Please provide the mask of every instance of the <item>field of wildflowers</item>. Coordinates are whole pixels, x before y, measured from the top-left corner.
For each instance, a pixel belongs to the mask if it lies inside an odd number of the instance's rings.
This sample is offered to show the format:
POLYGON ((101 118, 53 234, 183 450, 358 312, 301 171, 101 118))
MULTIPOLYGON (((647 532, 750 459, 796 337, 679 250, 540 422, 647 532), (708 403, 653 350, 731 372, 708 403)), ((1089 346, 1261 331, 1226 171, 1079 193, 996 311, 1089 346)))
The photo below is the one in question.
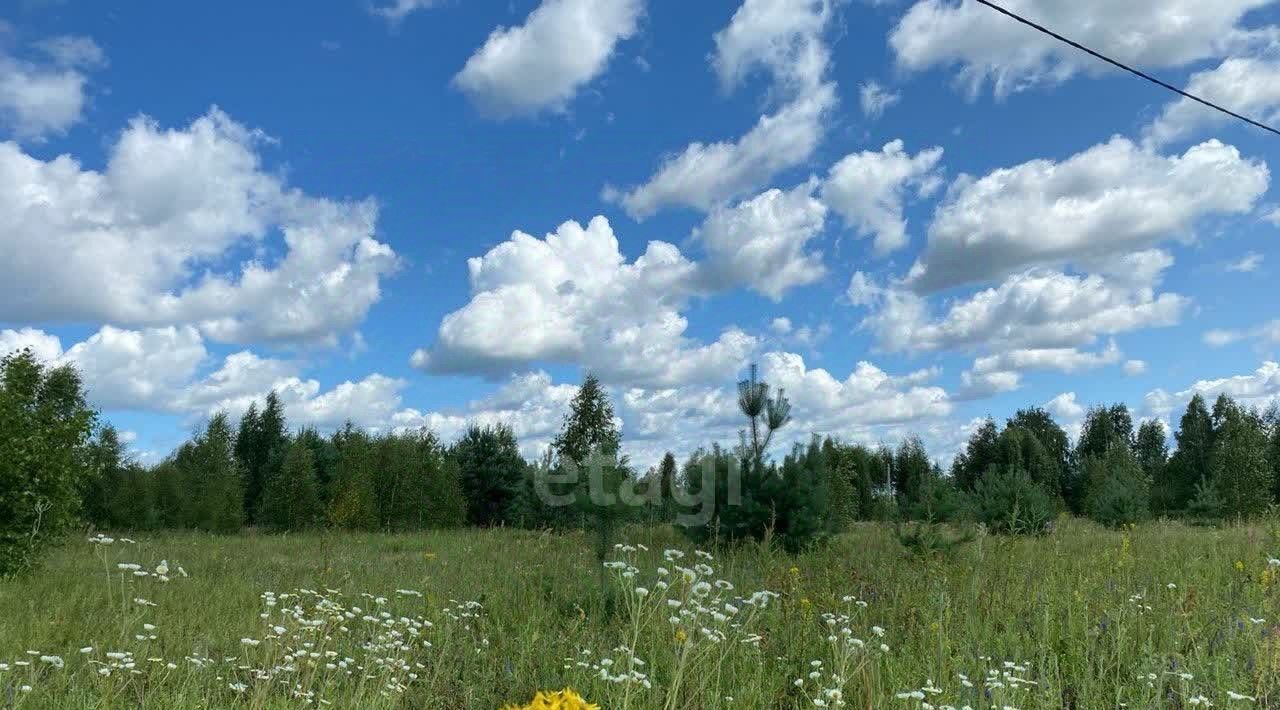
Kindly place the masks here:
POLYGON ((890 527, 865 524, 818 549, 796 557, 762 545, 699 551, 663 527, 627 529, 607 561, 603 589, 590 542, 576 535, 497 530, 403 535, 324 534, 218 537, 190 534, 82 539, 66 544, 38 574, 0 584, 0 707, 338 707, 638 709, 773 708, 1083 708, 1280 707, 1280 527, 1265 524, 1212 530, 1159 522, 1119 532, 1069 520, 1040 539, 981 536, 955 553, 938 559, 907 556, 890 527))

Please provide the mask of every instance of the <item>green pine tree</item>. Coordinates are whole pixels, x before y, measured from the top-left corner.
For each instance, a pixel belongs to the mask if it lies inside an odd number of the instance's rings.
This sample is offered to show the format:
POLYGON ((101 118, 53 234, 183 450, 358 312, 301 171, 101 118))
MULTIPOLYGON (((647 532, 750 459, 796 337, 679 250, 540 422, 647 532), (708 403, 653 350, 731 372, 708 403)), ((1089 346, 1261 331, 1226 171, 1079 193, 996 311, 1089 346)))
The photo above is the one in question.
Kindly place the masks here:
POLYGON ((467 505, 467 517, 470 524, 483 527, 513 523, 513 506, 524 477, 525 462, 520 453, 518 442, 510 425, 500 424, 495 426, 472 425, 450 449, 449 454, 457 465, 463 492, 467 505))
POLYGON ((198 436, 183 463, 186 486, 191 495, 190 512, 190 524, 199 529, 216 532, 235 532, 244 524, 244 484, 243 475, 234 454, 234 437, 225 413, 219 412, 212 417, 202 434, 198 436))
POLYGON ((1203 397, 1198 393, 1191 398, 1180 421, 1178 430, 1175 434, 1176 448, 1168 464, 1164 479, 1167 483, 1161 495, 1162 504, 1166 511, 1173 512, 1184 510, 1195 494, 1197 485, 1203 480, 1210 479, 1212 475, 1210 463, 1214 437, 1211 417, 1203 397))

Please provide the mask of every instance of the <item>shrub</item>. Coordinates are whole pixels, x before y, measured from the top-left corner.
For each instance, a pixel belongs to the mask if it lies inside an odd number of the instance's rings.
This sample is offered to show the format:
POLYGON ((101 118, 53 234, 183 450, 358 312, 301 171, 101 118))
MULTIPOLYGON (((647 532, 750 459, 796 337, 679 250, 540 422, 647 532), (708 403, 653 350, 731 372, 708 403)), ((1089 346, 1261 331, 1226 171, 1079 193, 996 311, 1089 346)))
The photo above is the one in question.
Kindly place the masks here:
POLYGON ((952 531, 947 526, 936 523, 899 523, 895 530, 897 539, 910 554, 917 557, 941 557, 948 556, 957 551, 965 544, 973 540, 976 536, 972 525, 958 531, 952 531))
POLYGON ((930 481, 922 490, 918 500, 906 507, 904 517, 909 520, 920 521, 928 523, 959 522, 973 519, 973 504, 970 496, 961 491, 952 480, 939 480, 930 481))
POLYGON ((1188 521, 1196 525, 1215 525, 1223 519, 1224 503, 1219 493, 1217 485, 1203 476, 1196 486, 1194 494, 1187 507, 1187 513, 1188 521))
POLYGON ((799 448, 786 458, 782 466, 757 464, 716 447, 691 461, 685 477, 688 482, 701 481, 714 487, 714 496, 702 490, 690 491, 689 499, 705 500, 713 506, 712 511, 690 510, 684 512, 694 517, 710 517, 708 524, 680 525, 687 537, 699 544, 717 541, 731 544, 746 540, 777 539, 786 550, 793 552, 804 549, 825 536, 831 523, 827 514, 824 473, 819 463, 822 457, 815 447, 809 453, 799 448), (736 493, 738 500, 730 498, 736 493))
POLYGON ((993 469, 983 476, 976 486, 974 495, 975 513, 977 520, 985 524, 991 532, 1013 534, 1040 534, 1046 531, 1055 514, 1055 505, 1050 495, 1024 472, 1018 469, 993 469))
POLYGON ((1104 525, 1117 528, 1126 525, 1136 523, 1147 518, 1150 510, 1146 488, 1141 482, 1126 475, 1116 474, 1105 479, 1097 491, 1091 494, 1088 505, 1088 513, 1090 518, 1104 525))

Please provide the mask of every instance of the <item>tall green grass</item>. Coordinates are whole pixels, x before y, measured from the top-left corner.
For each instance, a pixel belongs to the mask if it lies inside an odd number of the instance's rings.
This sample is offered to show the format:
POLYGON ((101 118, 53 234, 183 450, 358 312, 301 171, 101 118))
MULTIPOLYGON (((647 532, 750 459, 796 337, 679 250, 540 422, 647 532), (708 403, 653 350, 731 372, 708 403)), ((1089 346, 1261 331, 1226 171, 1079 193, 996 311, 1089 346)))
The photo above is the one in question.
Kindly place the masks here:
POLYGON ((218 537, 184 533, 153 535, 104 547, 71 540, 32 575, 0 584, 0 707, 301 707, 308 698, 292 694, 300 683, 315 707, 493 708, 529 699, 536 690, 571 687, 603 708, 814 708, 813 697, 839 682, 846 707, 879 708, 941 706, 1042 708, 1189 707, 1202 696, 1218 707, 1280 707, 1280 608, 1278 604, 1280 541, 1267 525, 1213 530, 1158 522, 1121 533, 1067 520, 1052 535, 1036 538, 980 537, 946 559, 908 557, 889 526, 861 525, 827 545, 796 557, 759 545, 716 551, 709 577, 734 585, 717 604, 764 589, 780 595, 766 607, 724 621, 725 638, 718 647, 699 635, 683 638, 664 610, 638 619, 635 610, 661 607, 663 595, 689 594, 675 581, 665 593, 656 586, 665 548, 685 550, 684 566, 699 562, 689 545, 667 528, 630 528, 620 538, 649 548, 622 555, 638 570, 631 580, 614 573, 602 589, 590 540, 579 535, 497 530, 398 535, 326 534, 218 537), (346 633, 335 623, 313 632, 281 620, 280 609, 300 603, 310 619, 320 597, 341 609, 362 608, 346 633), (357 653, 384 610, 401 635, 416 623, 422 631, 401 649, 357 653), (636 655, 650 687, 601 678, 601 661, 616 674, 636 655), (845 627, 869 649, 840 660, 829 638, 845 627), (321 670, 329 649, 366 667, 349 675, 321 670), (167 560, 171 581, 134 576, 116 564, 135 563, 152 570, 167 560), (285 652, 320 654, 256 682, 253 670, 282 667, 285 652), (135 668, 111 669, 108 652, 132 652, 135 668), (262 595, 296 593, 298 589, 316 591, 267 606, 262 595), (379 667, 374 658, 394 659, 405 668, 379 667), (475 616, 454 617, 472 601, 475 616), (669 692, 678 668, 683 676, 676 693, 669 692), (61 657, 62 668, 40 655, 61 657))

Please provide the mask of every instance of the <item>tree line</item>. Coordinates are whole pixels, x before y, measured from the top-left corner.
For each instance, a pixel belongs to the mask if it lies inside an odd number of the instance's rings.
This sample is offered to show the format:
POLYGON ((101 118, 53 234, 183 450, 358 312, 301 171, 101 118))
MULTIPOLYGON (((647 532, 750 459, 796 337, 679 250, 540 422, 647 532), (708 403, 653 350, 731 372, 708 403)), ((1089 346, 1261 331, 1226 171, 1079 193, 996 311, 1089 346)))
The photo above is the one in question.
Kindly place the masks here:
POLYGON ((130 458, 118 432, 87 407, 77 373, 70 367, 47 369, 27 350, 0 359, 0 575, 29 567, 39 549, 76 524, 111 530, 187 528, 226 533, 250 526, 281 532, 322 527, 350 530, 408 530, 457 527, 592 528, 601 554, 622 522, 671 523, 699 543, 769 538, 794 551, 863 520, 978 521, 998 532, 1042 532, 1059 513, 1086 516, 1115 527, 1158 515, 1205 523, 1258 516, 1280 499, 1280 414, 1254 411, 1222 395, 1210 409, 1202 396, 1193 396, 1179 422, 1171 453, 1163 424, 1151 419, 1137 427, 1125 404, 1090 408, 1075 442, 1044 408, 1023 408, 1001 426, 990 418, 977 428, 946 471, 930 457, 920 437, 910 436, 896 446, 868 446, 815 435, 775 459, 768 454, 774 433, 791 424, 789 400, 751 372, 737 387, 744 426, 734 447, 716 443, 689 453, 681 464, 670 451, 650 471, 638 472, 621 452, 622 437, 606 390, 594 376, 585 377, 552 444, 537 461, 526 460, 509 425, 472 425, 451 443, 426 430, 375 434, 349 424, 328 435, 307 427, 292 431, 275 392, 235 420, 219 412, 162 462, 148 467, 130 458))

